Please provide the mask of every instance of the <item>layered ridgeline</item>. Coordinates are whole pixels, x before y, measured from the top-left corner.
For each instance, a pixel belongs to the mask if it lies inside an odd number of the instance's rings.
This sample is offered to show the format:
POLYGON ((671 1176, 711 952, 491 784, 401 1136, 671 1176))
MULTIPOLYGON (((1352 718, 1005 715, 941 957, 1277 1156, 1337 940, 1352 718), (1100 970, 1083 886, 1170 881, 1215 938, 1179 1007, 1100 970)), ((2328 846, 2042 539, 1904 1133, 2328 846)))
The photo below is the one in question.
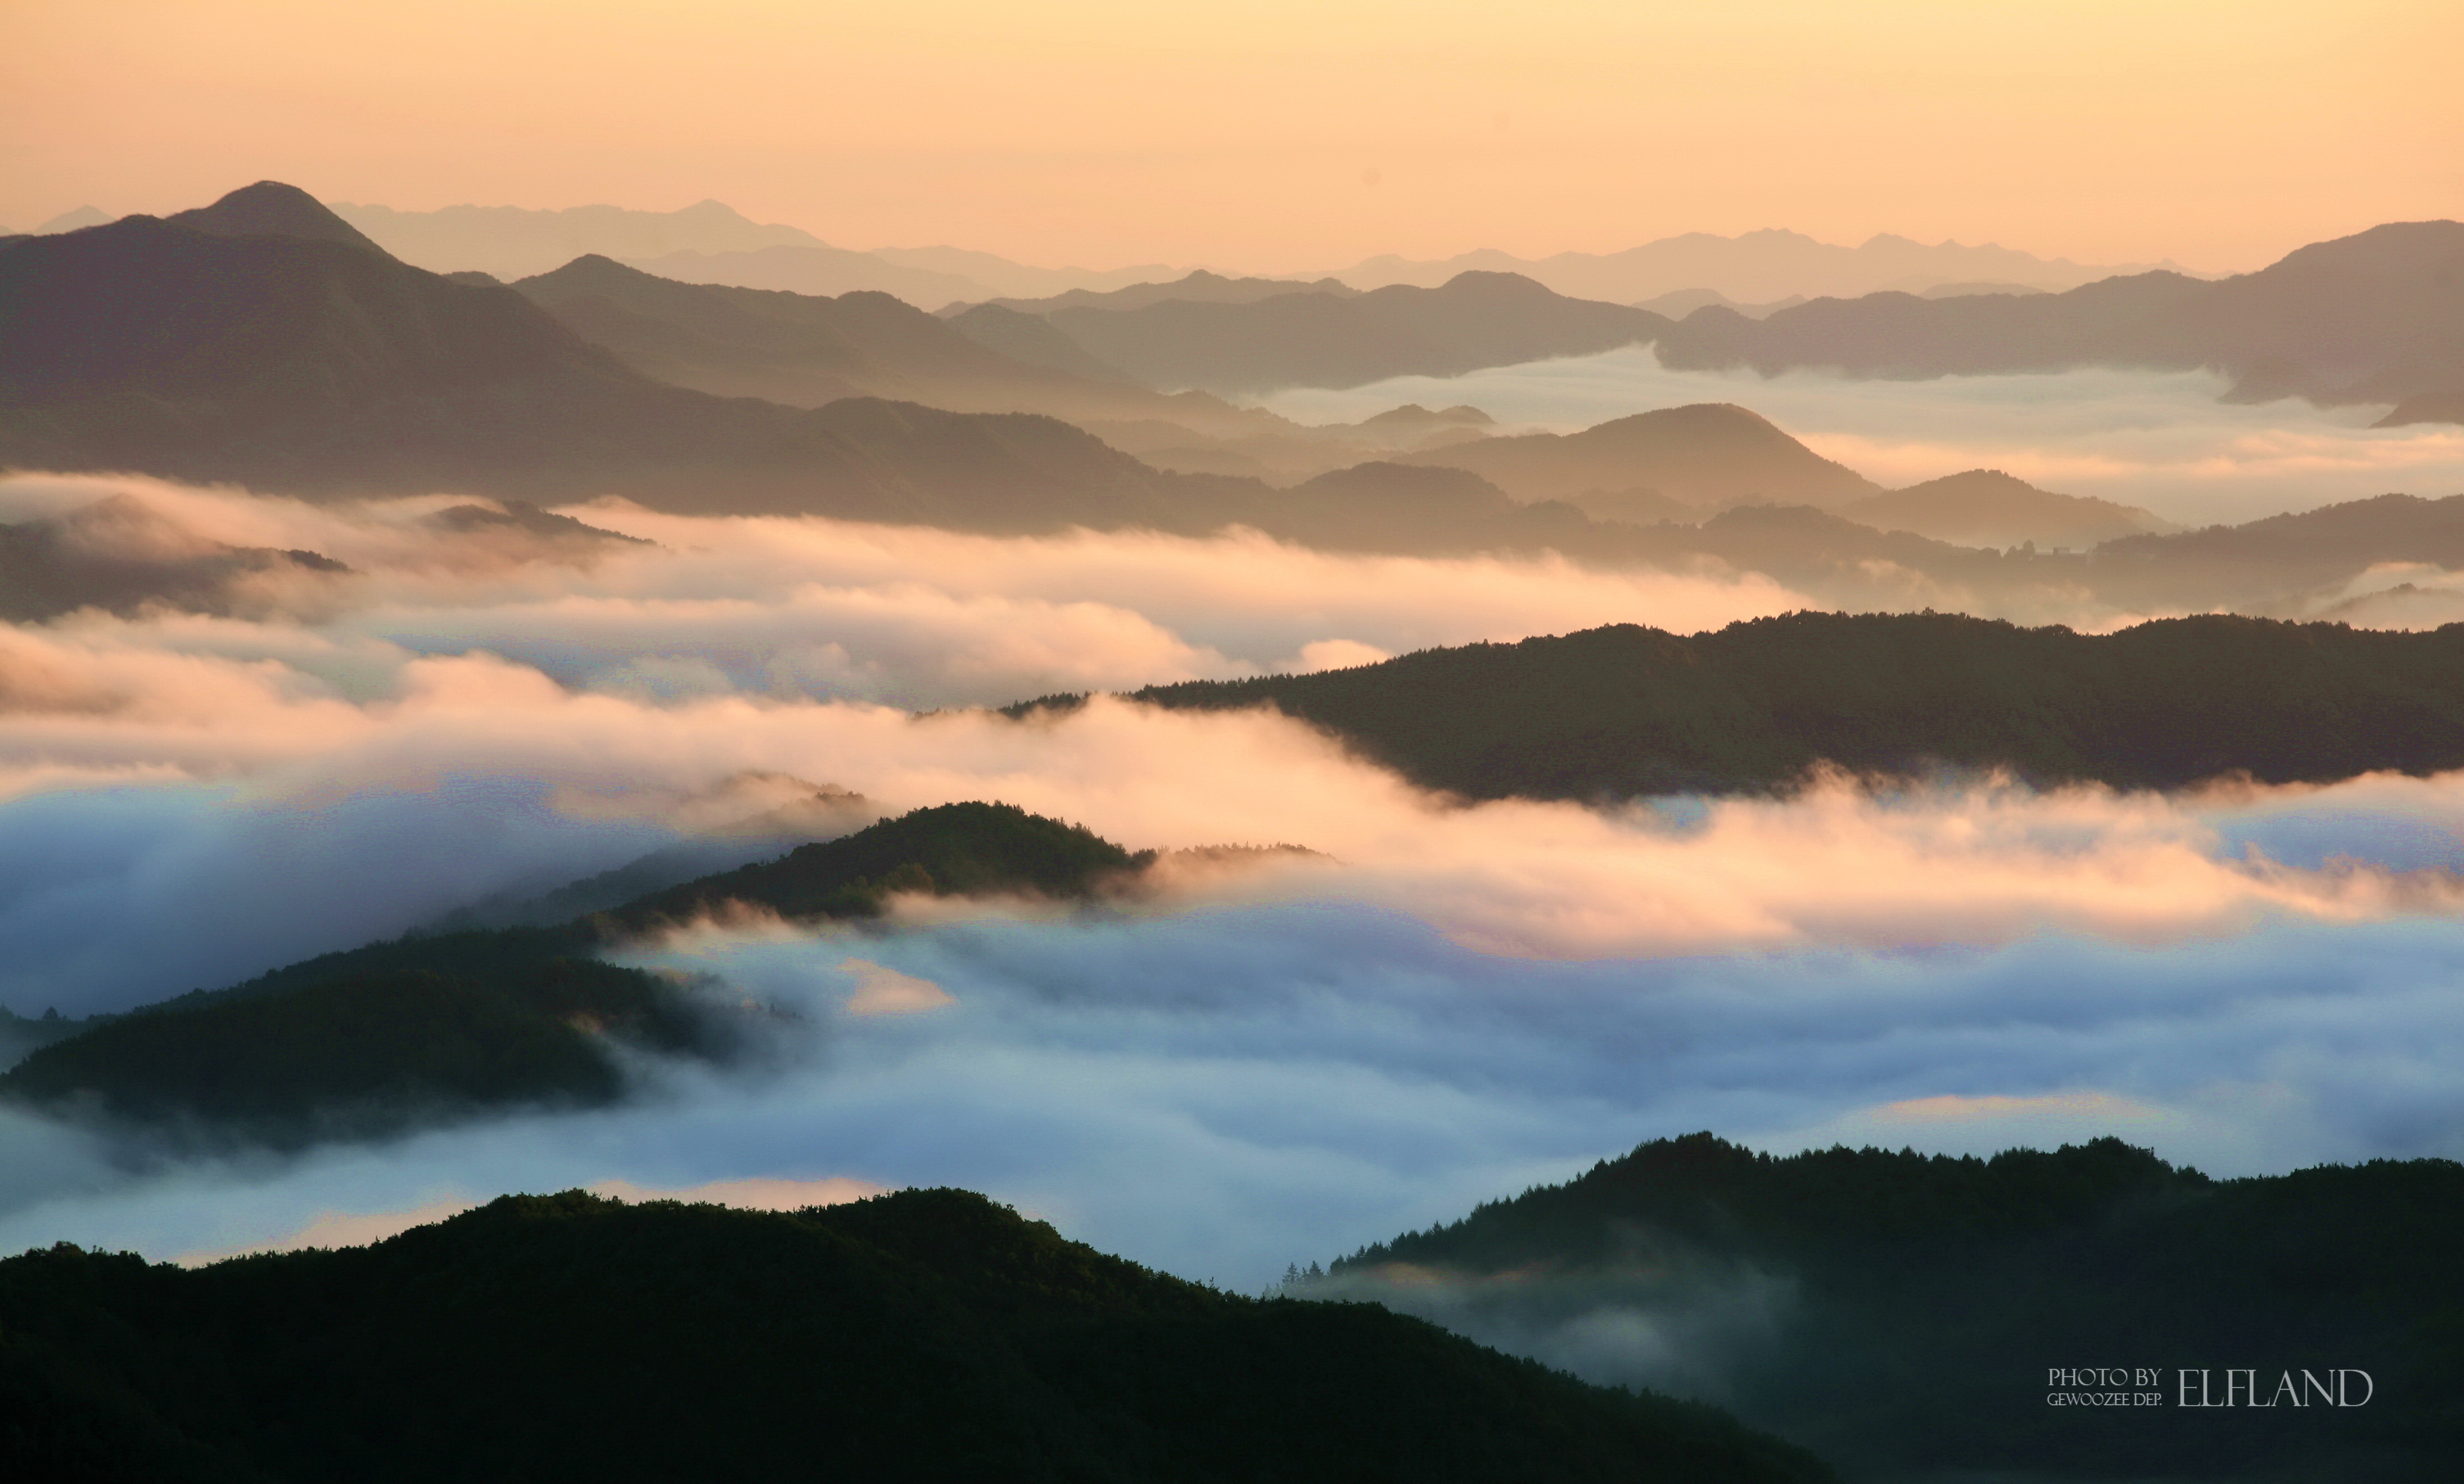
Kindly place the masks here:
MULTIPOLYGON (((1361 293, 1335 282, 1296 283, 1195 275, 1176 285, 1142 285, 1107 294, 1072 293, 1043 301, 1004 300, 996 309, 1040 317, 1093 358, 1153 387, 1243 394, 1291 387, 1353 387, 1402 375, 1451 376, 1485 367, 1592 353, 1653 340, 1675 326, 1665 317, 1630 305, 1569 299, 1519 274, 1469 271, 1433 288, 1395 284, 1361 293)), ((990 317, 977 309, 953 318, 963 330, 990 317)))
MULTIPOLYGON (((1747 409, 1708 405, 1643 412, 1573 434, 1495 438, 1477 409, 1399 409, 1354 425, 1311 430, 1199 394, 1169 396, 1123 381, 1045 318, 994 304, 1001 345, 880 295, 828 299, 669 282, 605 261, 582 261, 516 288, 444 277, 392 260, 302 192, 264 184, 171 219, 139 218, 0 246, 0 467, 138 472, 318 497, 466 491, 506 501, 557 501, 611 493, 687 513, 806 514, 1001 533, 1137 528, 1202 535, 1243 525, 1310 545, 1431 555, 1553 550, 1593 565, 1759 570, 1826 605, 1859 609, 1948 606, 2013 614, 2069 610, 2081 597, 2123 609, 2213 608, 2291 616, 2321 612, 2376 563, 2439 560, 2457 521, 2434 510, 2321 512, 2315 531, 2168 546, 2153 516, 1976 472, 1894 494, 1816 454, 1747 409)), ((91 602, 229 608, 252 579, 319 571, 309 553, 191 550, 170 565, 118 522, 68 533, 19 529, 0 541, 0 563, 64 573, 23 617, 91 602)), ((1554 321, 1495 286, 1500 335, 1554 321)), ((1205 307, 1256 310, 1274 297, 1205 307)))
POLYGON ((1700 1405, 1598 1388, 1373 1306, 1243 1298, 1107 1256, 962 1190, 913 1190, 789 1215, 566 1195, 515 1198, 364 1248, 241 1258, 194 1271, 63 1246, 0 1261, 0 1433, 22 1478, 235 1480, 860 1478, 1066 1480, 1496 1480, 1773 1484, 1833 1477, 1815 1457, 1700 1405))
MULTIPOLYGON (((1155 383, 1236 391, 1285 386, 1350 386, 1405 373, 1447 375, 1482 366, 1651 343, 1663 365, 1682 369, 1823 369, 1896 378, 2116 366, 2164 370, 2215 369, 2233 378, 2232 399, 2253 402, 2298 394, 2320 404, 2401 403, 2392 422, 2450 415, 2464 379, 2464 223, 2396 223, 2300 249, 2262 271, 2209 282, 2168 270, 2063 283, 2066 293, 2038 293, 2025 282, 1951 285, 1989 292, 1882 292, 1802 301, 1755 318, 1713 301, 1674 321, 1645 308, 1568 297, 1516 272, 1457 271, 1439 287, 1391 285, 1363 295, 1338 284, 1286 284, 1232 301, 1203 293, 1155 299, 1150 286, 1113 296, 1074 295, 1001 307, 1038 315, 1093 356, 1155 383)), ((1563 278, 1566 291, 1597 294, 1563 278)))
MULTIPOLYGON (((2218 370, 2234 379, 2230 400, 2258 402, 2298 394, 2322 406, 2395 402, 2464 388, 2464 222, 2391 224, 2299 249, 2263 270, 2211 282, 2165 272, 2104 279, 2054 295, 2001 294, 1928 299, 1900 292, 1814 300, 1755 320, 1717 306, 1698 310, 1656 341, 1662 363, 1677 368, 1832 369, 1859 375, 1908 378, 2097 366, 2218 370)), ((2441 405, 2424 400, 2407 417, 2435 416, 2441 405)))
POLYGON ((1291 1292, 1376 1300, 1601 1379, 1717 1396, 1745 1418, 1821 1451, 1852 1477, 1991 1477, 2011 1480, 2427 1480, 2464 1471, 2464 1272, 2453 1260, 2453 1235, 2464 1219, 2464 1167, 2444 1159, 2313 1168, 2278 1177, 2215 1181, 2108 1138, 2049 1153, 2016 1150, 1986 1160, 1838 1148, 1774 1159, 1702 1135, 1650 1142, 1571 1182, 1483 1207, 1463 1220, 1363 1250, 1291 1292), (2049 1401, 2052 1393, 2157 1395, 2155 1406, 2049 1401))
MULTIPOLYGON (((1803 612, 1686 636, 1626 624, 1558 636, 1419 652, 1376 664, 1327 672, 1149 687, 1130 698, 1169 709, 1273 708, 1319 726, 1423 786, 1466 796, 1598 799, 1681 791, 1758 791, 1793 786, 1823 764, 1887 778, 1992 768, 2044 786, 2087 780, 2121 787, 2177 787, 2239 775, 2272 783, 2332 781, 2380 769, 2425 773, 2464 764, 2464 624, 2418 633, 2217 616, 2157 621, 2101 636, 1944 614, 1854 615, 1803 612)), ((1078 700, 1066 696, 1008 708, 1013 715, 1078 700)))
POLYGON ((66 235, 19 239, 0 249, 0 467, 143 472, 313 495, 411 493, 443 487, 523 499, 582 498, 615 488, 649 504, 743 513, 785 511, 995 529, 1046 529, 1070 524, 1179 526, 1185 487, 1065 424, 1039 416, 962 414, 870 398, 848 398, 816 410, 707 394, 655 380, 584 340, 512 288, 443 277, 391 259, 302 191, 264 183, 174 218, 133 217, 66 235))
POLYGON ((611 1103, 632 1088, 626 1065, 635 1053, 726 1063, 758 1050, 763 1022, 781 1013, 690 981, 600 962, 598 956, 676 926, 708 919, 764 914, 801 924, 874 919, 892 896, 1016 896, 1076 902, 1129 884, 1152 855, 1133 853, 1084 830, 1001 805, 967 803, 923 808, 832 840, 805 844, 773 860, 692 880, 560 924, 411 936, 303 961, 226 989, 194 991, 123 1015, 100 1017, 64 1038, 55 1025, 14 1026, 18 1044, 44 1041, 0 1076, 0 1099, 61 1116, 177 1135, 295 1145, 319 1140, 381 1137, 416 1126, 525 1106, 574 1107, 611 1103))

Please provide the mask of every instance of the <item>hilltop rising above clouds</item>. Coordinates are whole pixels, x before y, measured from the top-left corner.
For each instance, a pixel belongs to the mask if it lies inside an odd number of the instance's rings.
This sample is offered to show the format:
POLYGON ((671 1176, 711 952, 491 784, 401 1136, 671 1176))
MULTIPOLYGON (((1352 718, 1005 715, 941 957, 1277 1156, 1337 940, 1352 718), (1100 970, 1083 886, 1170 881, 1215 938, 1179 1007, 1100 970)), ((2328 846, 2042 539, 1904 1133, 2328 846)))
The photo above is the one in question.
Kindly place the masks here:
POLYGON ((1650 793, 1784 788, 1824 764, 1888 777, 1920 778, 1936 769, 2004 770, 2037 786, 2094 780, 2117 787, 2180 787, 2245 773, 2262 782, 2322 782, 2384 768, 2420 774, 2464 765, 2464 702, 2452 681, 2464 664, 2464 625, 2426 633, 2391 633, 2218 616, 2162 621, 2098 637, 1946 614, 1860 615, 1796 613, 1687 637, 1627 625, 1555 637, 1424 652, 1356 669, 1148 688, 1133 698, 1173 709, 1226 710, 1266 705, 1323 726, 1426 787, 1471 797, 1619 798, 1650 793))

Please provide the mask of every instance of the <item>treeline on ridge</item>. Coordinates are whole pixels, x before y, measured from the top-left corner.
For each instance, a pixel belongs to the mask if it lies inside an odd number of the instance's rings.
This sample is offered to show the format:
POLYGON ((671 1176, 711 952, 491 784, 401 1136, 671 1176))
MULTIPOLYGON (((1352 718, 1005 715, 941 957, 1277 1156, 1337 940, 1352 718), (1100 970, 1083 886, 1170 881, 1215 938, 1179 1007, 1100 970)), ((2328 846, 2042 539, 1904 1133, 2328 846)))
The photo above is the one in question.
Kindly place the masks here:
POLYGON ((1704 1134, 1651 1141, 1572 1181, 1482 1207, 1463 1220, 1361 1250, 1297 1292, 1383 1299, 1473 1336, 1530 1336, 1603 1315, 1672 1316, 1706 1293, 1755 1293, 1758 1319, 1693 1337, 1711 1390, 1743 1418, 1812 1447, 1855 1477, 1931 1476, 1931 1470, 2007 1471, 2009 1478, 2424 1479, 2464 1464, 2464 1274, 2452 1259, 2453 1233, 2464 1226, 2464 1167, 2450 1160, 2381 1161, 2218 1181, 2107 1137, 2049 1152, 2014 1149, 1985 1159, 1837 1147, 1773 1158, 1704 1134), (2209 1371, 2207 1397, 2221 1400, 2223 1367, 2254 1370, 2264 1401, 2285 1373, 2358 1370, 2353 1407, 2320 1406, 2314 1391, 2271 1408, 2184 1409, 2181 1371, 2209 1371), (2050 1368, 2120 1366, 2157 1374, 2164 1405, 2085 1414, 2048 1405, 2050 1368))
MULTIPOLYGON (((1324 728, 1422 786, 1473 798, 1619 798, 1660 793, 1760 791, 1791 786, 1824 763, 1864 774, 1915 779, 1947 769, 2002 769, 2028 783, 2172 788, 2242 774, 2264 783, 2325 782, 2381 769, 2419 774, 2464 765, 2464 624, 2410 633, 2213 615, 2150 622, 2101 636, 1933 612, 1891 615, 1799 612, 1688 636, 1625 624, 1556 636, 1430 650, 1347 670, 1146 687, 1130 698, 1168 709, 1221 710, 1268 706, 1324 728)), ((1013 716, 1079 699, 1053 696, 1004 709, 1013 716)))
POLYGON ((281 1144, 389 1134, 429 1122, 517 1105, 593 1106, 617 1100, 628 1087, 615 1042, 657 1054, 724 1061, 745 1048, 757 1013, 684 979, 598 962, 594 955, 674 925, 739 910, 766 911, 792 921, 859 920, 877 916, 891 895, 1016 895, 1082 900, 1147 860, 1085 830, 1004 805, 969 802, 921 808, 840 838, 804 845, 774 860, 698 879, 561 925, 410 936, 302 961, 225 989, 192 991, 49 1041, 0 1074, 0 1099, 72 1115, 281 1144))
POLYGON ((1223 1294, 1102 1254, 967 1191, 913 1190, 788 1215, 591 1196, 515 1197, 366 1248, 255 1255, 191 1271, 62 1245, 0 1261, 0 1451, 33 1478, 246 1480, 809 1478, 1225 1481, 1698 1481, 1702 1484, 1815 1484, 1834 1475, 1815 1457, 1701 1405, 1596 1387, 1373 1306, 1257 1299, 1223 1294))

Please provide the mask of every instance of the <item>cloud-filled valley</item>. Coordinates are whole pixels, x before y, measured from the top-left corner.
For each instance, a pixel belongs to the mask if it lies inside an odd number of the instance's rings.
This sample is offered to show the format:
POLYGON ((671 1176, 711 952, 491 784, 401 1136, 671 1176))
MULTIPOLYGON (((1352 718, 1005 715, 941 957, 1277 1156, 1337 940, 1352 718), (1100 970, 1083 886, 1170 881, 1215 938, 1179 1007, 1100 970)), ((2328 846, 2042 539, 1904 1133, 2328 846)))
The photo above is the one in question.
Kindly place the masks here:
POLYGON ((1347 389, 1293 388, 1262 399, 1263 406, 1305 421, 1353 419, 1402 402, 1476 405, 1507 423, 1570 430, 1650 407, 1707 401, 1735 402, 1763 411, 1818 452, 1892 486, 1981 467, 1997 468, 2042 487, 2141 505, 2186 525, 2242 521, 2286 510, 2401 490, 2431 497, 2464 492, 2464 432, 2442 423, 2373 430, 2384 406, 2321 410, 2292 397, 2252 406, 2221 401, 2230 383, 2215 373, 2094 369, 1956 376, 1919 381, 1859 379, 1801 369, 1776 375, 1664 369, 1651 346, 1635 346, 1598 354, 1504 366, 1446 378, 1404 377, 1347 389))
POLYGON ((1778 797, 1464 806, 1426 795, 1298 723, 1264 714, 1167 713, 1115 700, 1018 721, 979 708, 1033 694, 1364 659, 1414 647, 1641 618, 1683 631, 1796 606, 1757 579, 1588 572, 1545 560, 1335 557, 1244 537, 1001 539, 816 521, 697 521, 605 505, 573 513, 648 543, 546 549, 502 534, 453 535, 426 521, 450 501, 324 507, 133 481, 30 479, 4 487, 19 520, 124 491, 206 541, 324 552, 351 572, 288 577, 239 613, 82 612, 5 631, 0 1003, 23 1014, 111 1012, 415 928, 479 902, 543 892, 759 814, 810 784, 855 789, 876 812, 997 797, 1142 848, 1292 843, 1317 853, 1166 870, 1147 894, 1090 911, 914 900, 872 930, 695 929, 644 953, 798 1013, 762 1071, 643 1067, 649 1092, 612 1110, 526 1116, 301 1154, 184 1155, 14 1112, 3 1233, 203 1254, 326 1231, 372 1232, 506 1188, 839 1180, 980 1187, 1142 1261, 1246 1287, 1657 1136, 1705 1126, 1778 1150, 1840 1141, 1974 1151, 2115 1132, 2223 1174, 2330 1160, 2458 1153, 2453 973, 2464 786, 2454 775, 2156 795, 1954 777, 1883 792, 1837 777, 1778 797))

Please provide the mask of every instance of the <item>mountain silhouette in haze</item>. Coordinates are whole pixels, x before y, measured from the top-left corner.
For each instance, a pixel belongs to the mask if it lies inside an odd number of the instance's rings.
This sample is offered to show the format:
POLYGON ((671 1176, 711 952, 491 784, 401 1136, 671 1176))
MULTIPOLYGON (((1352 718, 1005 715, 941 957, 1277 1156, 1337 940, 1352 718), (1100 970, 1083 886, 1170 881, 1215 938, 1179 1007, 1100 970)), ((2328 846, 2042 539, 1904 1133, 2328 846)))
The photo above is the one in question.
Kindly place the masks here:
POLYGON ((231 192, 207 207, 182 211, 165 219, 170 224, 213 235, 229 237, 269 236, 344 243, 383 254, 384 250, 302 189, 267 180, 231 192))
POLYGON ((2083 549, 2128 536, 2169 532, 2178 528, 2145 510, 2099 498, 2068 496, 2041 490, 1998 470, 1972 470, 1851 501, 1837 508, 1842 517, 1881 529, 1906 531, 1949 543, 1967 546, 2013 546, 2025 543, 2083 549))
POLYGON ((1929 299, 1901 293, 1813 301, 1753 320, 1715 307, 1697 310, 1656 342, 1662 364, 1679 369, 1831 369, 1853 375, 1903 378, 2114 366, 2167 370, 2214 369, 2233 379, 2228 400, 2255 403, 2297 394, 2321 406, 2400 401, 2422 393, 2453 391, 2464 356, 2464 224, 2441 221, 2389 225, 2300 249, 2259 272, 2210 282, 2167 272, 2113 278, 2052 295, 1986 295, 1929 299))
POLYGON ((1566 500, 1588 509, 1638 488, 1705 510, 1749 501, 1835 506, 1881 493, 1872 481, 1818 455, 1758 414, 1727 404, 1700 404, 1622 417, 1573 434, 1535 433, 1486 439, 1407 455, 1403 462, 1451 466, 1478 473, 1521 501, 1566 500))
POLYGON ((1082 424, 1157 420, 1180 424, 1191 437, 1299 430, 1269 412, 1242 410, 1201 392, 1171 397, 1147 389, 1087 358, 1041 319, 1012 314, 1006 316, 1060 342, 1088 370, 1021 359, 959 328, 969 317, 943 321, 883 292, 857 292, 833 298, 671 280, 592 255, 512 286, 579 334, 660 381, 725 396, 751 396, 808 409, 851 396, 873 396, 957 411, 1035 412, 1082 424))
POLYGON ((1453 376, 1483 367, 1601 351, 1651 339, 1671 325, 1665 319, 1628 305, 1569 299, 1517 275, 1463 273, 1436 289, 1396 286, 1359 294, 1298 285, 1246 299, 1127 298, 1128 308, 1085 301, 1052 308, 1044 317, 1097 360, 1159 389, 1199 388, 1230 395, 1289 387, 1351 387, 1401 375, 1453 376))
POLYGON ((1067 425, 1033 416, 979 417, 864 398, 811 410, 706 394, 654 381, 585 341, 512 288, 452 281, 394 261, 297 194, 257 186, 187 224, 139 216, 68 235, 15 239, 0 258, 0 465, 65 470, 118 469, 322 495, 403 493, 444 486, 528 500, 579 498, 619 486, 645 503, 679 509, 800 512, 1012 529, 1180 522, 1174 482, 1067 425), (251 224, 277 229, 261 234, 227 235, 251 224))
POLYGON ((539 275, 581 256, 598 255, 627 263, 665 262, 671 275, 707 282, 835 294, 855 291, 892 292, 924 307, 1002 295, 1042 296, 1080 287, 1107 289, 1163 277, 1171 271, 1154 264, 1101 271, 1035 268, 985 253, 940 247, 856 252, 833 246, 801 228, 753 222, 720 201, 705 200, 678 210, 654 211, 598 205, 554 210, 462 205, 424 211, 401 210, 380 205, 330 202, 333 210, 404 262, 443 274, 475 269, 506 280, 539 275))
MULTIPOLYGON (((1295 293, 1324 293, 1338 298, 1355 297, 1358 291, 1331 277, 1309 280, 1250 277, 1229 277, 1200 269, 1175 280, 1144 282, 1106 291, 1077 289, 1041 298, 1002 298, 986 301, 1000 307, 1042 316, 1071 308, 1130 310, 1170 301, 1243 304, 1295 293)), ((979 306, 955 303, 942 311, 947 316, 979 306)))
POLYGON ((1991 245, 1970 247, 1948 241, 1930 246, 1886 233, 1855 247, 1828 244, 1789 230, 1763 230, 1731 237, 1689 233, 1610 254, 1563 253, 1529 260, 1489 249, 1434 261, 1412 261, 1392 255, 1372 258, 1331 276, 1363 290, 1397 283, 1435 286, 1466 270, 1521 274, 1569 297, 1632 303, 1687 291, 1706 292, 1735 302, 1764 304, 1795 297, 1856 297, 1881 291, 1922 292, 1943 284, 2000 282, 2058 291, 2114 276, 2179 267, 2170 263, 2108 266, 2082 265, 1991 245))
POLYGON ((404 262, 440 274, 474 269, 507 280, 541 273, 580 256, 595 254, 622 259, 653 256, 680 251, 735 252, 780 246, 827 246, 810 233, 792 227, 752 222, 719 201, 705 200, 674 211, 648 211, 597 204, 555 210, 461 205, 426 211, 404 211, 379 205, 329 202, 329 210, 404 262))

